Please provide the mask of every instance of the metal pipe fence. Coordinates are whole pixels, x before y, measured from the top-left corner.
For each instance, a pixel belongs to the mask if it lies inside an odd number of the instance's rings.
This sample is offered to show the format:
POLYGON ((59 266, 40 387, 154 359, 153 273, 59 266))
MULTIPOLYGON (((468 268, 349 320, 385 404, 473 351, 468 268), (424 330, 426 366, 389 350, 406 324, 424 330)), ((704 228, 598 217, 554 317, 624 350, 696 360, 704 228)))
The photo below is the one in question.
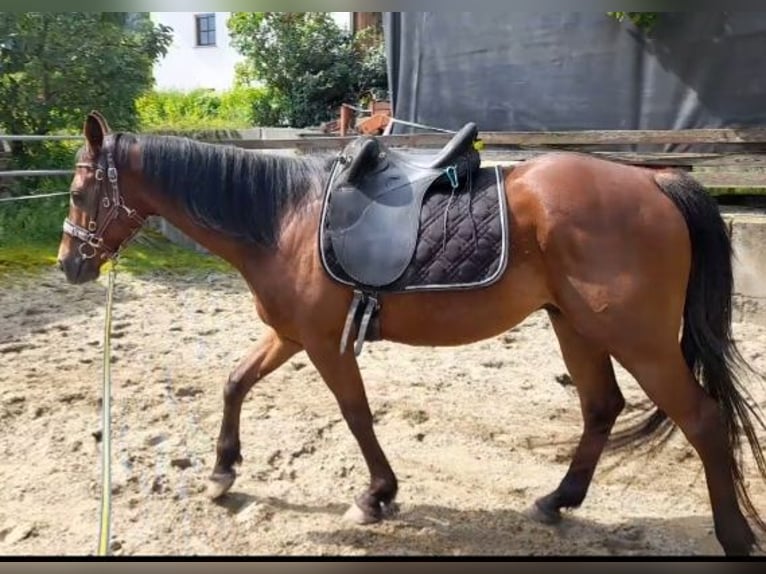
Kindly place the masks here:
MULTIPOLYGON (((34 178, 51 177, 71 177, 74 172, 74 169, 30 169, 26 170, 14 169, 4 169, 3 155, 7 155, 10 150, 6 142, 12 141, 27 142, 66 141, 83 141, 83 135, 34 135, 4 134, 0 133, 0 183, 5 180, 30 177, 34 178)), ((67 195, 69 191, 51 191, 33 190, 22 196, 0 197, 0 204, 32 199, 37 199, 67 195)))

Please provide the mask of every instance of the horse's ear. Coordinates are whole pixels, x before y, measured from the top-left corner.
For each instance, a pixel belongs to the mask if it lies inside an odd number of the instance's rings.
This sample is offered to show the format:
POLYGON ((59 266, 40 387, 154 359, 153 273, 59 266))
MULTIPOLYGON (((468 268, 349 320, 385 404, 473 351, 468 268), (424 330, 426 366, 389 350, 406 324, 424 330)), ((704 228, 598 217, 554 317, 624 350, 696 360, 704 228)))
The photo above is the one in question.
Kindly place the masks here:
POLYGON ((92 110, 90 114, 97 118, 101 125, 103 131, 105 135, 111 133, 111 130, 105 117, 100 112, 96 110, 92 110))
POLYGON ((91 112, 87 117, 84 124, 83 133, 86 139, 87 144, 93 154, 98 154, 102 148, 105 135, 107 134, 109 129, 103 117, 97 112, 91 112))

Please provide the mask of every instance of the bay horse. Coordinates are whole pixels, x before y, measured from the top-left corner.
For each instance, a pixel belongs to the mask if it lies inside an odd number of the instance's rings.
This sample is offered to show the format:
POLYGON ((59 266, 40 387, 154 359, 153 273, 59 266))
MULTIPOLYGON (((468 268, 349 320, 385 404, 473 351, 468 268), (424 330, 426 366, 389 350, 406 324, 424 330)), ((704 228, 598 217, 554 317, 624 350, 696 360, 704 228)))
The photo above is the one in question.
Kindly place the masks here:
MULTIPOLYGON (((597 464, 625 402, 616 381, 611 356, 635 378, 656 407, 649 418, 618 438, 628 444, 679 427, 703 462, 717 539, 727 555, 749 555, 757 541, 745 513, 764 531, 766 528, 747 492, 742 466, 742 433, 747 439, 761 476, 766 479, 766 465, 753 420, 764 425, 738 378, 744 363, 731 336, 732 246, 716 203, 690 175, 672 170, 651 170, 578 153, 551 152, 506 171, 502 179, 510 228, 510 259, 499 280, 484 289, 386 295, 380 310, 381 339, 410 345, 433 346, 461 345, 500 335, 540 308, 547 311, 581 403, 583 430, 569 468, 557 488, 534 502, 537 518, 550 523, 561 519, 561 509, 578 507, 584 501, 597 464)), ((355 354, 337 349, 353 290, 330 279, 320 263, 318 229, 324 186, 329 176, 326 156, 281 157, 174 137, 112 133, 102 115, 92 111, 84 122, 85 145, 78 151, 69 207, 57 262, 70 283, 80 284, 97 279, 102 265, 115 256, 151 214, 161 216, 239 271, 252 291, 256 312, 269 330, 229 376, 223 391, 223 413, 211 482, 211 497, 222 497, 235 481, 234 465, 242 463, 239 427, 243 399, 255 384, 303 349, 333 394, 369 468, 370 484, 354 501, 345 516, 361 524, 377 522, 393 510, 398 481, 378 441, 355 354)))

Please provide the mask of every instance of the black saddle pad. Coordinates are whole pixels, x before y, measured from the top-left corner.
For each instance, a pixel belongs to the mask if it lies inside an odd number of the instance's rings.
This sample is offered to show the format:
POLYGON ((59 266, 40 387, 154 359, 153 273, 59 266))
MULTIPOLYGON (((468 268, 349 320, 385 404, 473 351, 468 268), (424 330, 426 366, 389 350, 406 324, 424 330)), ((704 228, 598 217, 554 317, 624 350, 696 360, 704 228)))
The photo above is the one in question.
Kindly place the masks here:
POLYGON ((420 215, 416 248, 411 261, 399 278, 385 286, 373 286, 361 284, 350 277, 339 263, 327 234, 327 196, 320 221, 319 245, 322 264, 329 276, 338 282, 364 291, 377 293, 467 289, 485 287, 497 281, 506 269, 509 256, 509 227, 506 201, 501 167, 482 168, 458 190, 453 190, 449 184, 432 186, 425 194, 420 215))

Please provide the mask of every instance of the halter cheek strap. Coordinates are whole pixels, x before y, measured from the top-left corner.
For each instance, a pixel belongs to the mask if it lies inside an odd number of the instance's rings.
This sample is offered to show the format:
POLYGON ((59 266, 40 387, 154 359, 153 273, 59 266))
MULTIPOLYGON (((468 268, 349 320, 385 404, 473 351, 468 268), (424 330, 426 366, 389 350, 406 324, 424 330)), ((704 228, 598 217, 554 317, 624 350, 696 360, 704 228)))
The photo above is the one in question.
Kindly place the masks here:
MULTIPOLYGON (((88 229, 84 228, 66 218, 63 224, 63 232, 81 241, 78 247, 79 253, 84 260, 94 258, 98 250, 102 251, 102 259, 116 259, 125 245, 136 235, 146 221, 137 211, 127 206, 119 190, 118 179, 118 173, 114 163, 112 151, 110 149, 107 153, 107 167, 105 171, 100 164, 88 163, 77 163, 75 167, 84 167, 95 170, 95 179, 99 182, 104 181, 106 175, 111 191, 111 198, 108 189, 104 194, 100 204, 108 211, 100 225, 92 219, 88 222, 88 229), (131 234, 114 249, 107 246, 104 241, 104 234, 111 223, 118 218, 124 211, 131 223, 131 234)), ((103 188, 99 183, 99 189, 103 188)))

